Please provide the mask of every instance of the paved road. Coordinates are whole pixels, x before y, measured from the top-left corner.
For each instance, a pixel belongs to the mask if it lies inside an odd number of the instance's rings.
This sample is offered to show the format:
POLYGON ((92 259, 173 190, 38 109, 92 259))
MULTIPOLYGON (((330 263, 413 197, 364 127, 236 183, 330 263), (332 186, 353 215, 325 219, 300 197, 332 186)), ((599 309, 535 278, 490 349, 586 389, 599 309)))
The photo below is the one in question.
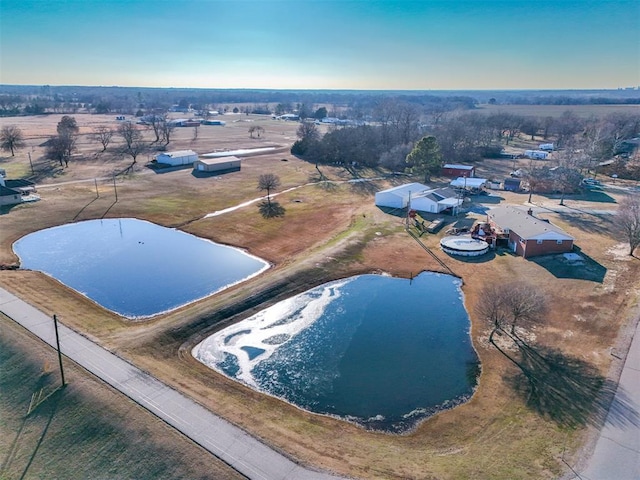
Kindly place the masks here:
MULTIPOLYGON (((120 391, 249 478, 275 480, 333 479, 338 477, 306 469, 252 437, 242 430, 220 418, 190 399, 84 337, 63 325, 59 325, 61 349, 66 356, 120 391)), ((50 345, 55 346, 55 333, 52 319, 46 315, 0 287, 0 311, 29 330, 50 345)))
POLYGON ((602 429, 594 451, 585 470, 578 477, 583 480, 640 480, 640 323, 639 323, 622 371, 617 391, 602 429))

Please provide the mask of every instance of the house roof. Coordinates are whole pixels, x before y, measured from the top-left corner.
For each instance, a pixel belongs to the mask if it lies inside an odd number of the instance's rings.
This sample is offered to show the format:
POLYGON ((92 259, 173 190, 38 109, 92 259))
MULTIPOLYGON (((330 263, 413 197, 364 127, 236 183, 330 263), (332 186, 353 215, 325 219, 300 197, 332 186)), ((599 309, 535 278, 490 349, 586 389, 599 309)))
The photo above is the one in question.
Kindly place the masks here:
POLYGON ((180 157, 197 155, 194 151, 190 150, 179 150, 181 151, 166 152, 162 152, 157 155, 160 156, 167 156, 173 158, 180 157))
POLYGON ((8 196, 21 195, 21 192, 12 188, 10 188, 0 185, 0 197, 4 196, 8 196))
POLYGON ((457 196, 456 192, 451 189, 447 187, 433 189, 422 192, 415 197, 418 198, 427 198, 431 200, 436 203, 447 203, 448 200, 453 199, 457 200, 457 196))
POLYGON ((475 166, 456 164, 446 164, 442 166, 444 167, 443 168, 451 169, 466 170, 470 170, 468 171, 475 169, 475 166))
POLYGON ((506 205, 491 209, 487 213, 488 218, 503 229, 509 229, 525 240, 541 239, 558 240, 574 240, 571 236, 558 227, 546 221, 529 214, 524 210, 513 206, 506 205))
POLYGON ((231 161, 240 161, 240 158, 239 158, 235 156, 226 156, 224 157, 202 158, 197 161, 198 163, 208 165, 214 165, 218 164, 227 163, 231 161))
POLYGON ((32 187, 36 184, 33 184, 35 183, 28 180, 22 179, 5 179, 5 183, 6 187, 11 188, 25 188, 32 187))
POLYGON ((378 192, 379 194, 386 193, 392 193, 400 195, 407 195, 409 192, 417 194, 425 191, 430 190, 429 187, 419 183, 410 183, 408 184, 402 185, 394 187, 378 192))

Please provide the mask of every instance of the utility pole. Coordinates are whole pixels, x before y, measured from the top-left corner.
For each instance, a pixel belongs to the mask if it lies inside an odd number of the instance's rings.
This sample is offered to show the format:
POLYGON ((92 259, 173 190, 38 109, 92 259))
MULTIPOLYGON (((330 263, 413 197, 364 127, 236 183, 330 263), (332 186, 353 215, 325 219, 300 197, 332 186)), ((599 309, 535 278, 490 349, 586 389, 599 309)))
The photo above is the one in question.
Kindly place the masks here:
POLYGON ((32 161, 31 154, 32 153, 28 152, 28 155, 31 168, 32 174, 33 175, 35 175, 35 173, 32 161))
POLYGON ((116 203, 118 201, 118 197, 116 183, 116 177, 114 173, 113 178, 113 182, 115 195, 115 199, 116 203))
POLYGON ((94 178, 94 181, 96 193, 96 198, 99 198, 99 193, 97 183, 97 179, 94 178))
POLYGON ((65 381, 62 358, 60 347, 59 335, 58 330, 57 316, 54 314, 53 316, 56 339, 56 342, 58 355, 60 371, 61 373, 62 387, 66 385, 65 381))

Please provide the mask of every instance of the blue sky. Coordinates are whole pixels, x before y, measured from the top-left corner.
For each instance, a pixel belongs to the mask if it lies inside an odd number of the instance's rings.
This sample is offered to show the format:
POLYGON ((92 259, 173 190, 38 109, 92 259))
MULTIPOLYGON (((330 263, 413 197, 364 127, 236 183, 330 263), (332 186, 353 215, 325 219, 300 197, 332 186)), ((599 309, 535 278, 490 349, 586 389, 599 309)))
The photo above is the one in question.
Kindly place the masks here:
POLYGON ((614 88, 640 85, 640 1, 540 0, 445 0, 439 1, 363 0, 0 0, 0 84, 105 85, 166 87, 333 89, 549 89, 614 88))

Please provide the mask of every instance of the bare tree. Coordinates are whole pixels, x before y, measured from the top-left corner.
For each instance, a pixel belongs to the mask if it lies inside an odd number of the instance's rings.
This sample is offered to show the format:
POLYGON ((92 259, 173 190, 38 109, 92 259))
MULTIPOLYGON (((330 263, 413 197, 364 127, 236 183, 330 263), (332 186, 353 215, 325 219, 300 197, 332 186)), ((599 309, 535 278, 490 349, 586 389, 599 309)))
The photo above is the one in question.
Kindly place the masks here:
POLYGON ((320 137, 320 133, 317 127, 314 122, 306 121, 302 121, 299 126, 296 133, 299 139, 304 142, 311 142, 318 141, 320 137))
POLYGON ((23 133, 20 128, 14 125, 8 125, 3 127, 0 131, 0 148, 5 151, 11 151, 11 156, 15 156, 15 150, 22 148, 26 145, 24 141, 23 133))
POLYGON ((630 195, 621 200, 618 209, 616 217, 616 222, 619 228, 626 237, 630 245, 629 255, 633 256, 635 249, 640 246, 640 196, 636 194, 637 195, 630 195))
POLYGON ((105 126, 99 126, 95 128, 93 138, 100 143, 103 147, 102 152, 105 152, 112 139, 115 132, 112 128, 105 126))
POLYGON ((257 127, 254 125, 255 126, 250 126, 248 130, 249 134, 250 134, 250 138, 255 138, 253 137, 257 127))
POLYGON ((533 194, 538 192, 538 188, 546 184, 550 184, 553 182, 552 173, 547 165, 539 166, 535 165, 531 159, 525 178, 528 184, 529 192, 528 202, 531 203, 532 197, 533 194))
POLYGON ((280 186, 280 180, 278 176, 269 172, 268 174, 264 174, 260 175, 258 185, 258 190, 262 191, 265 190, 267 191, 267 201, 268 205, 271 205, 270 196, 270 191, 280 186))
POLYGON ((405 160, 408 154, 412 151, 413 147, 411 144, 401 144, 393 147, 389 150, 382 153, 379 160, 380 166, 387 168, 395 172, 403 172, 406 166, 405 160))
POLYGON ((176 127, 174 123, 166 119, 162 122, 161 127, 161 137, 165 144, 165 146, 169 144, 171 139, 172 134, 174 131, 176 127))
POLYGON ((135 164, 137 160, 137 156, 145 151, 149 146, 144 142, 142 133, 138 130, 134 124, 130 122, 121 123, 118 129, 118 133, 123 139, 125 143, 122 150, 124 154, 131 156, 133 160, 133 164, 135 164))
POLYGON ((47 142, 45 156, 48 158, 59 162, 61 167, 62 166, 68 167, 69 160, 71 155, 75 149, 75 138, 70 135, 58 135, 50 138, 47 142))
POLYGON ((193 133, 191 141, 193 142, 197 141, 199 132, 199 125, 195 125, 193 129, 193 133))
POLYGON ((530 352, 531 349, 518 334, 517 328, 531 325, 540 320, 547 311, 548 307, 548 300, 545 294, 526 282, 516 281, 502 284, 492 283, 484 287, 481 293, 475 309, 478 316, 489 323, 491 327, 491 331, 489 335, 489 342, 508 359, 516 365, 528 376, 526 370, 519 361, 510 354, 495 340, 497 336, 511 340, 518 350, 530 352))
POLYGON ((162 126, 167 120, 167 115, 165 114, 160 115, 154 114, 149 117, 148 123, 151 126, 155 136, 153 143, 159 142, 161 137, 162 131, 162 126))

